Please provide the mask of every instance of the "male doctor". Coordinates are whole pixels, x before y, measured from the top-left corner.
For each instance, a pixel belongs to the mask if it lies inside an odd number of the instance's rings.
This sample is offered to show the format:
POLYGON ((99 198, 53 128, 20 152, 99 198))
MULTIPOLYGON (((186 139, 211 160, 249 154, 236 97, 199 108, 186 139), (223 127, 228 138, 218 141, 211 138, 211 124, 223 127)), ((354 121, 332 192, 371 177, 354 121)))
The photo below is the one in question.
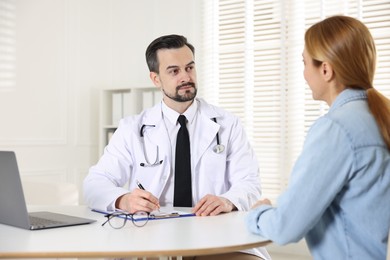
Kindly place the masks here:
MULTIPOLYGON (((177 121, 180 115, 185 115, 190 147, 190 167, 189 178, 190 206, 197 216, 208 216, 236 210, 249 210, 261 195, 258 163, 239 119, 226 111, 211 105, 196 97, 197 87, 194 48, 185 37, 177 35, 167 35, 158 38, 151 43, 146 51, 146 58, 150 73, 150 77, 155 86, 160 89, 163 95, 163 100, 153 107, 142 112, 138 115, 127 117, 121 120, 118 127, 97 164, 91 167, 89 173, 84 182, 84 196, 87 203, 91 208, 107 211, 119 209, 132 213, 139 211, 151 212, 162 206, 174 206, 175 188, 176 138, 181 126, 177 121), (145 189, 140 189, 137 185, 137 180, 145 189)), ((263 247, 246 251, 220 255, 221 259, 270 259, 267 252, 263 247)), ((207 259, 206 255, 194 259, 207 259)), ((214 255, 209 259, 220 259, 214 255)))

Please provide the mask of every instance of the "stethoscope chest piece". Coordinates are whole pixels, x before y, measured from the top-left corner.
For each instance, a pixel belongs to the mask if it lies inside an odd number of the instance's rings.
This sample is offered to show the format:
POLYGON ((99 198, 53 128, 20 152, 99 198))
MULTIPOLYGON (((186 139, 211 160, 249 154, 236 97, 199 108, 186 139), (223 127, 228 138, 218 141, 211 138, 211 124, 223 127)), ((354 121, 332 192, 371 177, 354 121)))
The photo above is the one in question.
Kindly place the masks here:
POLYGON ((225 146, 221 144, 219 144, 215 146, 213 150, 214 152, 218 154, 222 153, 225 149, 225 146))
MULTIPOLYGON (((218 154, 222 153, 225 149, 225 146, 221 144, 220 145, 219 134, 217 131, 216 136, 217 145, 213 148, 213 150, 214 152, 218 154)), ((217 122, 216 118, 212 118, 212 119, 216 124, 217 122)))

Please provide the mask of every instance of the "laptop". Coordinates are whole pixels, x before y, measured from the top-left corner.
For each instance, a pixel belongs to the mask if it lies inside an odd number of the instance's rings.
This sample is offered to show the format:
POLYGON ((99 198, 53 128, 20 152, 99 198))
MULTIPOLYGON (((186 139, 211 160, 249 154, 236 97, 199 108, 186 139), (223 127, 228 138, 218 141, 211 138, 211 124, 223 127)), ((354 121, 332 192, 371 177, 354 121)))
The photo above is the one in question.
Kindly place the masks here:
POLYGON ((28 213, 23 191, 21 180, 15 153, 12 151, 0 151, 0 223, 30 230, 35 230, 80 225, 95 222, 96 220, 67 215, 44 211, 28 213))

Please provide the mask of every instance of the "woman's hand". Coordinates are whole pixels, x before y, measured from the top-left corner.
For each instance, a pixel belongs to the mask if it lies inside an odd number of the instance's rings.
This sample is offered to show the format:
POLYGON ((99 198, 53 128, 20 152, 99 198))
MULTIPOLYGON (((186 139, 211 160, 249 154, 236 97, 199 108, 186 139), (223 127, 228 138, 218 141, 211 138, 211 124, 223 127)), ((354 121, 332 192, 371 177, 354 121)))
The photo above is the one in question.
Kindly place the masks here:
POLYGON ((256 208, 262 205, 268 205, 272 206, 271 202, 270 200, 266 198, 267 199, 260 200, 255 203, 252 207, 252 209, 256 208))

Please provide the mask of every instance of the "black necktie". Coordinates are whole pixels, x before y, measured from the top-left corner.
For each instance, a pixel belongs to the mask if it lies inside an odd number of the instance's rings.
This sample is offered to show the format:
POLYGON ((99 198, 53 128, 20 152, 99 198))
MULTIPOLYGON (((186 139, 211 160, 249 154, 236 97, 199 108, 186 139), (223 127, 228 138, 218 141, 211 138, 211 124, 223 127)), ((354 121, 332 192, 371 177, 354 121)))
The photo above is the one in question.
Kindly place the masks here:
POLYGON ((189 136, 188 131, 186 127, 186 118, 183 114, 178 117, 178 121, 181 126, 178 132, 176 146, 175 172, 174 195, 174 206, 179 207, 192 207, 192 200, 191 177, 190 147, 189 136))

